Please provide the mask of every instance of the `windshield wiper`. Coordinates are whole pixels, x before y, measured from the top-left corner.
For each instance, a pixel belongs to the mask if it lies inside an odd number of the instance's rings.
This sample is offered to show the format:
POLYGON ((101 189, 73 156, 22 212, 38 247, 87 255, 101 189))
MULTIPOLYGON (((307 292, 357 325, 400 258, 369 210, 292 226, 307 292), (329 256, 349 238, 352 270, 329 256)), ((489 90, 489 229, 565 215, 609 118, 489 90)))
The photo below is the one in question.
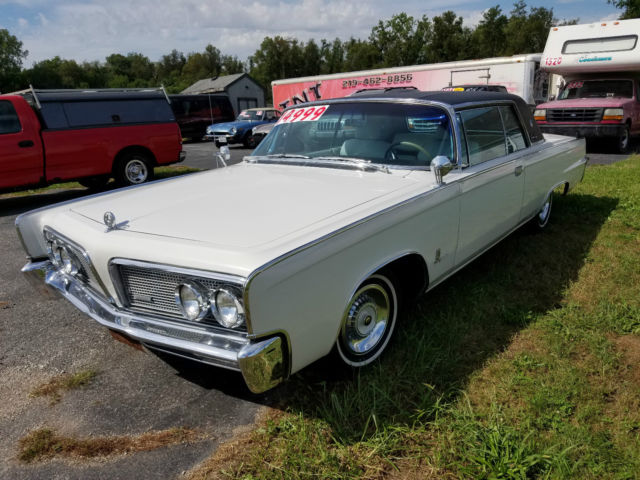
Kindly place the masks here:
POLYGON ((278 154, 270 154, 265 156, 268 158, 285 158, 304 159, 311 159, 311 157, 306 155, 298 154, 290 154, 280 153, 278 154))
POLYGON ((370 160, 359 158, 350 157, 334 156, 322 156, 313 158, 316 160, 333 162, 346 163, 354 166, 359 168, 363 170, 371 170, 382 171, 386 173, 390 173, 389 169, 386 165, 382 165, 374 163, 370 160))

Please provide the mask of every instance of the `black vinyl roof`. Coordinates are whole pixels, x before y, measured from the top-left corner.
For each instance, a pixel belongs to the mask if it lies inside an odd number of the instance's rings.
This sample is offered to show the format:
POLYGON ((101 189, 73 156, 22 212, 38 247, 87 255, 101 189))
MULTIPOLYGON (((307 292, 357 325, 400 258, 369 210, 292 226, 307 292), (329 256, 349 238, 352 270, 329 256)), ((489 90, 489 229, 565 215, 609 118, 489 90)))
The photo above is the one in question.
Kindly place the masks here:
POLYGON ((353 98, 364 99, 369 98, 373 99, 386 98, 400 98, 424 100, 440 102, 454 106, 467 103, 502 100, 511 100, 517 102, 525 102, 522 98, 516 95, 501 92, 481 91, 463 91, 459 92, 443 91, 422 91, 414 89, 404 88, 391 88, 387 89, 371 89, 358 91, 347 98, 353 98))
MULTIPOLYGON (((514 103, 520 115, 523 125, 526 129, 532 142, 543 140, 543 135, 533 117, 530 106, 519 96, 502 92, 482 91, 463 91, 459 92, 443 91, 421 91, 411 87, 399 87, 401 88, 371 89, 358 91, 347 97, 336 99, 343 101, 351 99, 359 101, 365 100, 392 99, 412 99, 437 102, 450 105, 454 108, 458 106, 470 107, 475 103, 479 106, 500 101, 510 101, 514 103)), ((323 103, 322 100, 313 103, 323 103)))

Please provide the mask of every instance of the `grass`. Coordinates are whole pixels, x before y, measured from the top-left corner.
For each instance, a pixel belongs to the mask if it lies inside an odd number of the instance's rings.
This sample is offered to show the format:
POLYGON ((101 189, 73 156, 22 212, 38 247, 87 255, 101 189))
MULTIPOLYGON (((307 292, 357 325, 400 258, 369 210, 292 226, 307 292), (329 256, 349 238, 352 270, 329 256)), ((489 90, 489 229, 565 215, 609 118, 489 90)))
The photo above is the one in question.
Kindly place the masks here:
MULTIPOLYGON (((62 182, 49 185, 45 187, 14 192, 2 194, 0 194, 0 198, 13 198, 47 193, 52 191, 78 189, 87 189, 78 182, 62 182)), ((179 165, 174 165, 170 166, 158 167, 154 169, 155 175, 155 179, 160 179, 172 177, 200 171, 200 169, 179 165)), ((117 188, 113 180, 110 180, 103 190, 108 190, 117 188)))
POLYGON ((338 376, 321 361, 293 377, 276 392, 279 410, 240 442, 232 455, 215 455, 190 474, 191 478, 291 479, 466 478, 493 479, 559 478, 576 479, 631 479, 640 476, 640 237, 640 156, 613 165, 588 168, 583 183, 565 197, 557 197, 548 231, 535 235, 520 230, 418 302, 396 333, 396 338, 382 359, 359 373, 338 376))
POLYGON ((53 430, 47 429, 35 430, 20 440, 18 459, 27 463, 53 457, 63 457, 92 458, 151 450, 175 444, 192 442, 201 439, 201 435, 192 430, 184 428, 173 428, 168 430, 148 432, 137 436, 118 436, 77 439, 58 435, 53 430))
POLYGON ((51 405, 59 402, 64 392, 71 390, 80 388, 89 384, 97 375, 97 371, 90 369, 71 374, 67 373, 54 377, 47 382, 35 388, 29 395, 33 397, 41 397, 45 396, 50 398, 51 405))

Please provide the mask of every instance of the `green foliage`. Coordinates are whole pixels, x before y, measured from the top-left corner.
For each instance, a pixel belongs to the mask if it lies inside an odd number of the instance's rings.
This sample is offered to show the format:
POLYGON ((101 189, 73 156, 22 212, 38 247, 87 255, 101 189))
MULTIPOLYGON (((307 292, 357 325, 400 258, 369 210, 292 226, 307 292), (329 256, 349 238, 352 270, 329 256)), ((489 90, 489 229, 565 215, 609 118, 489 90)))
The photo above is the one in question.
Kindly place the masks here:
POLYGON ((607 3, 614 5, 618 9, 624 10, 620 18, 623 19, 640 18, 640 0, 607 0, 607 3))
POLYGON ((22 48, 22 43, 6 29, 0 29, 0 92, 8 92, 17 90, 21 88, 21 68, 23 59, 28 55, 28 51, 22 48))

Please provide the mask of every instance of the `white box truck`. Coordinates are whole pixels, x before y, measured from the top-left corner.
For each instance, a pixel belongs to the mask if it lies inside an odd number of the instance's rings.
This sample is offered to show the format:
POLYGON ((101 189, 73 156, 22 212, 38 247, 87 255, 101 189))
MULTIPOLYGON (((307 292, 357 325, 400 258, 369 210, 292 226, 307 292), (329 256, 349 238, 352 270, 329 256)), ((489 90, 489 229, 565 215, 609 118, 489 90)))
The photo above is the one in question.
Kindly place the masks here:
POLYGON ((555 100, 537 106, 534 116, 543 132, 589 138, 602 137, 613 139, 618 150, 623 153, 629 150, 631 136, 640 134, 640 46, 637 41, 640 30, 640 18, 618 21, 555 27, 551 28, 542 58, 542 68, 550 73, 562 76, 563 82, 555 100))
POLYGON ((430 91, 472 85, 504 86, 508 92, 519 95, 530 105, 535 105, 547 99, 549 84, 549 75, 540 69, 541 53, 500 57, 477 60, 462 61, 389 68, 277 80, 272 82, 273 103, 276 108, 284 108, 288 106, 314 100, 343 97, 364 89, 371 89, 413 87, 425 91, 430 91))

